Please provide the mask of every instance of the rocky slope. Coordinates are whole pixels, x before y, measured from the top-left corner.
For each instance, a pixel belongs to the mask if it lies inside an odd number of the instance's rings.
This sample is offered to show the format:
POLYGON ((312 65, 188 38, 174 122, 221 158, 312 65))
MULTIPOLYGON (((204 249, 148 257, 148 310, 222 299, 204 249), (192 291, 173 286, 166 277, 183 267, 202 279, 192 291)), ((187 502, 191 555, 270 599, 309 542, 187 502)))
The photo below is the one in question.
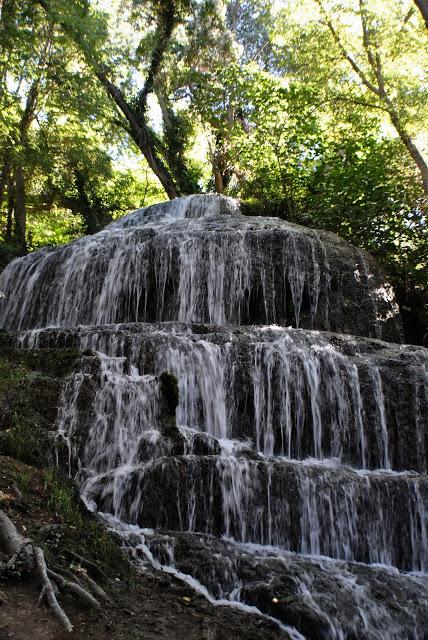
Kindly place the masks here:
POLYGON ((282 624, 284 637, 313 639, 424 640, 428 623, 428 508, 427 454, 428 450, 428 350, 399 344, 401 330, 391 292, 372 259, 333 235, 306 229, 277 220, 244 217, 231 199, 204 196, 187 198, 135 212, 98 234, 52 251, 44 251, 12 263, 1 277, 0 288, 7 293, 2 303, 3 349, 28 353, 79 353, 57 389, 58 410, 50 441, 59 465, 75 479, 83 499, 121 539, 123 548, 139 567, 173 575, 211 600, 226 599, 238 607, 253 606, 282 624))

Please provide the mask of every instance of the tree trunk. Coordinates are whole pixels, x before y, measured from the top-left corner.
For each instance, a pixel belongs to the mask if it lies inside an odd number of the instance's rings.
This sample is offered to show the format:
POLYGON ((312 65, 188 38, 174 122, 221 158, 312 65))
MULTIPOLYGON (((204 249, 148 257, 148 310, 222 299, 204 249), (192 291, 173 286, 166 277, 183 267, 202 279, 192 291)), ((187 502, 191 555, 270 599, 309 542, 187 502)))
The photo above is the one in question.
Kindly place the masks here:
POLYGON ((10 169, 10 161, 9 154, 4 154, 3 167, 0 177, 0 208, 1 208, 3 201, 8 181, 10 169))
POLYGON ((15 228, 15 236, 18 244, 26 251, 26 224, 27 222, 25 194, 24 153, 27 143, 29 129, 33 120, 38 96, 39 84, 39 79, 36 79, 30 87, 27 97, 25 107, 20 121, 19 130, 18 146, 16 156, 14 163, 15 167, 14 172, 15 181, 14 206, 15 228))
POLYGON ((428 0, 415 0, 415 3, 419 9, 425 22, 426 27, 428 28, 428 0))
POLYGON ((179 117, 175 114, 169 99, 159 85, 156 89, 156 95, 161 109, 164 133, 165 149, 163 154, 178 189, 181 194, 190 194, 200 192, 200 188, 195 177, 189 172, 184 155, 186 142, 186 137, 183 132, 183 127, 179 117))
POLYGON ((170 199, 173 199, 182 194, 180 194, 168 169, 165 164, 159 156, 152 133, 144 121, 140 119, 125 99, 120 89, 107 78, 104 72, 98 71, 96 75, 106 90, 126 119, 129 126, 128 132, 146 159, 148 164, 161 183, 170 199))
POLYGON ((78 169, 74 169, 75 184, 78 195, 78 210, 81 214, 85 222, 86 233, 91 234, 98 232, 96 217, 94 214, 93 208, 85 189, 85 179, 83 173, 78 169))
POLYGON ((216 193, 223 194, 224 192, 224 185, 222 175, 220 169, 214 165, 213 170, 215 183, 215 187, 216 193))
POLYGON ((8 154, 5 153, 3 163, 3 168, 0 177, 0 217, 1 231, 5 236, 7 228, 7 190, 10 172, 10 167, 8 154), (6 211, 6 221, 4 221, 3 212, 6 211), (6 194, 6 199, 4 211, 3 209, 3 205, 6 194))
POLYGON ((425 194, 428 194, 428 165, 421 153, 409 135, 402 126, 398 115, 392 108, 389 112, 391 121, 404 145, 417 166, 419 170, 422 180, 425 194))
POLYGON ((15 185, 11 175, 9 175, 8 183, 7 188, 7 214, 6 233, 5 235, 6 239, 10 241, 12 239, 13 223, 14 212, 15 192, 15 185))
POLYGON ((404 134, 403 136, 400 136, 408 151, 411 156, 419 169, 424 187, 424 191, 427 196, 428 194, 428 166, 425 160, 419 150, 408 135, 404 134))
POLYGON ((14 207, 15 217, 15 236, 18 243, 25 251, 26 247, 26 218, 25 185, 25 181, 24 172, 21 159, 18 159, 17 165, 15 171, 15 203, 14 207))

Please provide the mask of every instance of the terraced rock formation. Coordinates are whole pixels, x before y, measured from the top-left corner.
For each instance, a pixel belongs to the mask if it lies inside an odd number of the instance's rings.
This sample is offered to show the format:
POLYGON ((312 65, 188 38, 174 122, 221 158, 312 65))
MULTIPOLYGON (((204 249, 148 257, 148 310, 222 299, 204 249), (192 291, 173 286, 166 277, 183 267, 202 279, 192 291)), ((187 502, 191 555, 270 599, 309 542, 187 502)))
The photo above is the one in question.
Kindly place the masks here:
POLYGON ((318 639, 425 639, 428 626, 428 477, 428 349, 400 344, 401 328, 391 290, 371 257, 331 234, 306 229, 276 219, 243 217, 236 202, 217 196, 194 196, 134 212, 97 234, 51 251, 43 251, 12 262, 0 277, 3 344, 29 349, 76 349, 81 355, 62 389, 54 437, 62 452, 58 459, 75 479, 86 502, 120 533, 131 557, 180 576, 208 597, 253 606, 280 621, 283 637, 318 639))

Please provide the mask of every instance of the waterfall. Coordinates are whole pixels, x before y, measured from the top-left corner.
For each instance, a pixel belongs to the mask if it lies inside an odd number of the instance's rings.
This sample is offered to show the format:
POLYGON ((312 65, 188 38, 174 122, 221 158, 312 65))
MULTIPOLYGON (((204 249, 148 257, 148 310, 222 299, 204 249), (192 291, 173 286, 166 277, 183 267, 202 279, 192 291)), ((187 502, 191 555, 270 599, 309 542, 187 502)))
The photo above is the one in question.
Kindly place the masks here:
POLYGON ((242 216, 235 202, 217 197, 194 196, 159 205, 133 213, 96 234, 55 249, 46 249, 12 262, 0 276, 0 289, 5 296, 0 301, 0 325, 7 329, 22 329, 51 326, 70 326, 138 321, 149 322, 175 320, 221 324, 270 324, 349 332, 399 341, 401 335, 397 307, 381 274, 369 256, 364 257, 366 277, 355 276, 355 263, 363 254, 331 234, 310 230, 278 219, 242 216))
POLYGON ((134 212, 93 236, 16 260, 0 275, 0 319, 8 333, 2 339, 26 349, 75 347, 83 354, 63 388, 58 411, 55 441, 67 444, 67 471, 75 478, 85 502, 117 530, 134 561, 149 562, 184 579, 210 598, 256 608, 286 625, 284 632, 300 638, 423 639, 428 622, 428 491, 428 350, 399 343, 401 332, 396 303, 372 258, 329 233, 306 229, 278 219, 243 216, 236 201, 218 196, 192 196, 134 212), (178 388, 175 416, 162 383, 166 373, 178 388))

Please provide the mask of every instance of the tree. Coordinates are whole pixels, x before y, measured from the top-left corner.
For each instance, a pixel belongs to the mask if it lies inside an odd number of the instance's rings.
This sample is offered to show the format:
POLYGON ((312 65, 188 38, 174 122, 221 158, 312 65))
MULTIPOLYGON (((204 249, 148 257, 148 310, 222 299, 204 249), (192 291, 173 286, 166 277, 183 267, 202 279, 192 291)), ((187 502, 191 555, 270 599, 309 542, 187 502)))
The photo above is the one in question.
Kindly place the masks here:
POLYGON ((52 28, 45 21, 41 21, 33 7, 22 7, 12 0, 8 0, 3 7, 1 26, 1 46, 2 90, 0 95, 5 116, 3 127, 0 132, 2 167, 0 182, 0 205, 7 187, 7 211, 6 236, 11 238, 12 233, 21 248, 26 249, 26 183, 25 160, 29 139, 30 129, 35 118, 43 95, 50 91, 52 79, 49 70, 54 53, 52 28), (30 20, 33 24, 33 29, 29 30, 30 20), (14 231, 12 227, 13 218, 15 225, 14 231))
MULTIPOLYGON (((176 137, 174 141, 176 146, 174 153, 170 152, 168 142, 174 138, 170 135, 166 137, 166 145, 150 125, 148 110, 148 98, 154 91, 164 57, 171 41, 174 30, 189 8, 187 0, 153 0, 146 15, 142 17, 149 23, 155 23, 155 29, 151 36, 152 45, 148 57, 143 60, 143 55, 147 50, 147 32, 143 30, 143 34, 139 44, 127 61, 129 66, 134 65, 135 70, 141 70, 143 63, 147 62, 145 79, 141 87, 130 95, 126 94, 126 83, 114 80, 113 65, 104 36, 107 31, 105 16, 92 10, 87 2, 74 1, 65 7, 60 3, 38 0, 51 20, 60 25, 80 50, 87 64, 92 70, 119 111, 122 118, 117 122, 130 136, 143 154, 151 168, 160 181, 169 198, 198 190, 198 186, 185 165, 183 144, 179 145, 176 137), (96 37, 92 37, 95 30, 96 37)), ((164 99, 164 119, 172 129, 177 129, 177 124, 172 117, 167 101, 164 99)), ((132 4, 132 9, 139 17, 144 11, 141 3, 136 0, 132 4)))
POLYGON ((382 30, 384 39, 387 34, 388 39, 392 38, 390 26, 385 19, 382 28, 374 24, 380 20, 375 12, 369 9, 366 0, 359 0, 358 15, 361 25, 361 32, 358 56, 354 56, 344 40, 339 28, 335 25, 331 16, 322 0, 315 0, 321 11, 321 15, 341 56, 346 60, 361 84, 375 98, 375 102, 370 104, 370 108, 379 108, 386 112, 399 137, 418 168, 423 182, 425 193, 428 194, 428 165, 421 152, 410 134, 406 125, 406 117, 403 106, 395 96, 397 88, 391 73, 391 65, 387 68, 379 38, 382 30))
POLYGON ((428 66, 425 28, 413 2, 371 1, 334 2, 329 0, 301 0, 284 3, 270 35, 280 53, 276 58, 277 69, 287 78, 313 88, 315 93, 314 106, 317 110, 324 133, 321 137, 313 173, 308 174, 305 197, 307 212, 315 225, 338 231, 355 243, 375 253, 393 278, 402 303, 410 308, 416 300, 421 318, 424 294, 428 287, 427 278, 428 234, 426 224, 426 160, 422 152, 428 126, 426 70, 428 66))
MULTIPOLYGON (((15 243, 21 252, 39 245, 43 241, 65 242, 73 235, 97 231, 113 217, 142 204, 153 191, 153 181, 150 176, 146 180, 140 170, 134 178, 127 171, 116 171, 111 156, 111 149, 120 154, 126 147, 125 134, 113 121, 115 114, 110 101, 98 81, 82 62, 80 53, 61 28, 46 18, 46 13, 32 0, 20 3, 8 0, 6 13, 2 10, 0 25, 0 97, 2 108, 0 127, 0 208, 3 236, 7 241, 15 243), (119 192, 120 184, 124 189, 123 198, 119 192)), ((156 199, 162 199, 162 193, 156 190, 156 199)))

